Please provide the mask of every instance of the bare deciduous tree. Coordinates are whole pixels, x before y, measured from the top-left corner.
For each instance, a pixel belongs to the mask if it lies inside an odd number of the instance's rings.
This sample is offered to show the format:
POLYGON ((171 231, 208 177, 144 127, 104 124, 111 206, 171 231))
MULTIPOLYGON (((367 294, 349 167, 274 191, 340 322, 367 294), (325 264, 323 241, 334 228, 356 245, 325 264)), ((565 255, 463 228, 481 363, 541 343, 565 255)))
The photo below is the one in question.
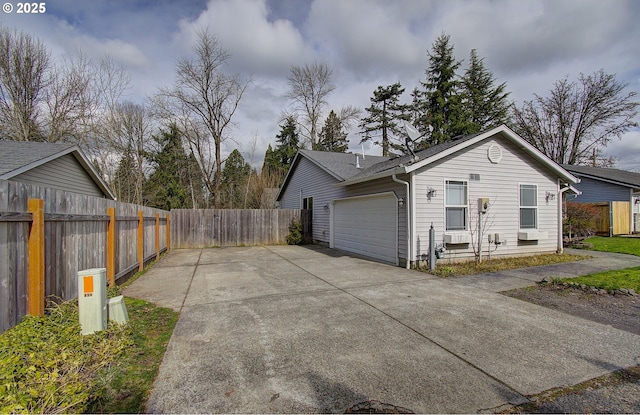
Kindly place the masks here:
POLYGON ((639 102, 633 100, 637 92, 624 93, 627 84, 619 83, 613 75, 600 70, 588 76, 581 74, 578 83, 570 81, 566 78, 555 83, 550 96, 543 97, 536 94, 534 100, 525 102, 521 108, 514 108, 514 128, 516 132, 557 163, 575 164, 588 163, 595 151, 606 146, 615 137, 619 137, 637 124, 634 120, 639 102))
POLYGON ((331 81, 332 69, 326 64, 316 62, 310 65, 306 65, 302 67, 296 66, 292 66, 288 78, 289 86, 289 90, 286 96, 294 101, 294 111, 299 114, 302 114, 307 123, 301 125, 302 129, 301 133, 309 142, 312 149, 315 149, 317 144, 318 128, 323 109, 328 104, 326 98, 336 87, 331 81))
POLYGON ((23 32, 12 31, 0 26, 0 131, 5 138, 21 141, 41 141, 43 138, 38 119, 44 90, 48 85, 48 72, 50 65, 50 55, 43 43, 23 32))
POLYGON ((190 148, 198 160, 209 193, 213 196, 213 205, 218 208, 222 166, 221 143, 229 138, 228 133, 231 126, 231 121, 249 81, 242 81, 238 75, 227 75, 221 69, 230 57, 229 53, 223 48, 217 38, 206 30, 197 32, 197 42, 194 47, 195 58, 179 60, 176 67, 176 84, 172 89, 160 89, 157 100, 164 103, 164 108, 178 110, 174 117, 189 125, 183 131, 188 139, 190 148), (191 132, 189 127, 195 127, 191 132))
POLYGON ((72 59, 67 60, 62 67, 55 67, 50 76, 50 83, 44 94, 45 98, 46 113, 43 127, 48 142, 72 141, 79 144, 85 145, 98 104, 94 98, 96 93, 94 86, 94 69, 92 64, 83 54, 79 53, 72 59))
MULTIPOLYGON (((149 111, 142 105, 129 102, 125 102, 117 105, 110 117, 111 124, 105 132, 108 136, 108 141, 110 145, 110 150, 115 152, 132 161, 131 175, 133 183, 129 185, 133 190, 128 200, 122 201, 139 204, 143 204, 143 189, 145 178, 146 158, 151 142, 151 128, 149 111)), ((118 191, 122 184, 111 180, 118 199, 122 199, 118 191)))

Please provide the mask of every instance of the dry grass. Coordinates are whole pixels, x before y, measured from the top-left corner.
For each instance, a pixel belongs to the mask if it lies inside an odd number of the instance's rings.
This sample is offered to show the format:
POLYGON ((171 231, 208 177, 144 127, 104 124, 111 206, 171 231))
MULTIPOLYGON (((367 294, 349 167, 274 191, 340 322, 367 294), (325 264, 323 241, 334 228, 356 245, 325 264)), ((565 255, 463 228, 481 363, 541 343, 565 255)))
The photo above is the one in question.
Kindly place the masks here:
POLYGON ((449 277, 478 274, 521 268, 540 266, 568 262, 572 262, 584 259, 590 258, 590 256, 575 255, 567 254, 542 254, 538 255, 507 258, 500 258, 488 259, 478 264, 474 260, 465 262, 445 264, 441 263, 437 265, 435 271, 429 271, 427 267, 420 267, 419 270, 443 277, 449 277))

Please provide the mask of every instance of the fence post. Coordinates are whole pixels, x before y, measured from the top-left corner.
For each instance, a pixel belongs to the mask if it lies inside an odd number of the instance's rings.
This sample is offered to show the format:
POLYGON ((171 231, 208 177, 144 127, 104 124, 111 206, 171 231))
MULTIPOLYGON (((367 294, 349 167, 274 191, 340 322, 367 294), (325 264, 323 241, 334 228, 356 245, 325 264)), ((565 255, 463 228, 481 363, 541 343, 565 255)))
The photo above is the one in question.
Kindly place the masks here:
POLYGON ((45 255, 44 220, 44 201, 41 199, 28 199, 28 212, 32 214, 32 221, 29 233, 28 246, 28 301, 27 310, 28 314, 36 316, 44 316, 45 298, 45 265, 44 267, 45 255))
POLYGON ((107 212, 109 219, 107 230, 107 251, 106 249, 107 257, 106 265, 107 279, 110 287, 115 287, 115 246, 116 224, 116 211, 114 207, 108 207, 107 212))
POLYGON ((166 217, 165 233, 166 239, 166 247, 167 253, 170 249, 170 244, 171 240, 170 235, 170 214, 167 214, 166 217))
POLYGON ((160 254, 160 222, 159 213, 155 213, 155 240, 156 258, 156 262, 159 258, 160 254))
POLYGON ((139 271, 143 271, 144 267, 144 217, 142 211, 138 211, 138 230, 137 246, 139 266, 139 271))

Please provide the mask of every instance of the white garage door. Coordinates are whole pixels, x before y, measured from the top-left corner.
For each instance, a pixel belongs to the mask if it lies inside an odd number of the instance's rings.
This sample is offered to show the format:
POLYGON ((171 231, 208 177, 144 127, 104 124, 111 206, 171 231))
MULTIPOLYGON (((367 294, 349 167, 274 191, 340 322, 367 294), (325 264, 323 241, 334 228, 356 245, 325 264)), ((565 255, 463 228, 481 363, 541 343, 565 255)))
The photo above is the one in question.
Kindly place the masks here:
POLYGON ((393 193, 385 193, 376 195, 338 200, 334 202, 333 211, 333 247, 366 256, 397 264, 397 199, 393 193))

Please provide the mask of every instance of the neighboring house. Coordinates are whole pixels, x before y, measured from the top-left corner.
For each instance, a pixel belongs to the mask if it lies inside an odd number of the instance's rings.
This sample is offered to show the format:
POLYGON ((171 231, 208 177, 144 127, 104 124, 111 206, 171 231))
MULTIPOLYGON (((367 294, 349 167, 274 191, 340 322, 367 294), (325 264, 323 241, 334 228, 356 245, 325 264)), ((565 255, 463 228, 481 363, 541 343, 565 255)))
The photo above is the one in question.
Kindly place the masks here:
POLYGON ((114 195, 97 171, 78 147, 72 144, 13 141, 0 140, 0 179, 18 182, 110 199, 115 199, 114 195))
POLYGON ((562 194, 567 191, 578 192, 573 186, 578 179, 537 150, 507 127, 501 126, 482 133, 461 137, 416 153, 417 161, 411 160, 411 156, 392 158, 301 150, 295 158, 277 197, 281 208, 312 208, 313 240, 336 248, 408 267, 412 263, 426 259, 429 251, 429 228, 433 223, 437 243, 445 243, 447 258, 454 260, 473 257, 478 250, 478 239, 482 244, 481 255, 515 255, 562 251, 562 194), (484 223, 479 233, 479 219, 484 223))
POLYGON ((576 202, 585 203, 612 202, 628 202, 630 213, 630 232, 640 232, 640 173, 637 173, 615 169, 572 165, 562 165, 565 169, 581 179, 580 183, 575 187, 583 193, 575 199, 576 202))

